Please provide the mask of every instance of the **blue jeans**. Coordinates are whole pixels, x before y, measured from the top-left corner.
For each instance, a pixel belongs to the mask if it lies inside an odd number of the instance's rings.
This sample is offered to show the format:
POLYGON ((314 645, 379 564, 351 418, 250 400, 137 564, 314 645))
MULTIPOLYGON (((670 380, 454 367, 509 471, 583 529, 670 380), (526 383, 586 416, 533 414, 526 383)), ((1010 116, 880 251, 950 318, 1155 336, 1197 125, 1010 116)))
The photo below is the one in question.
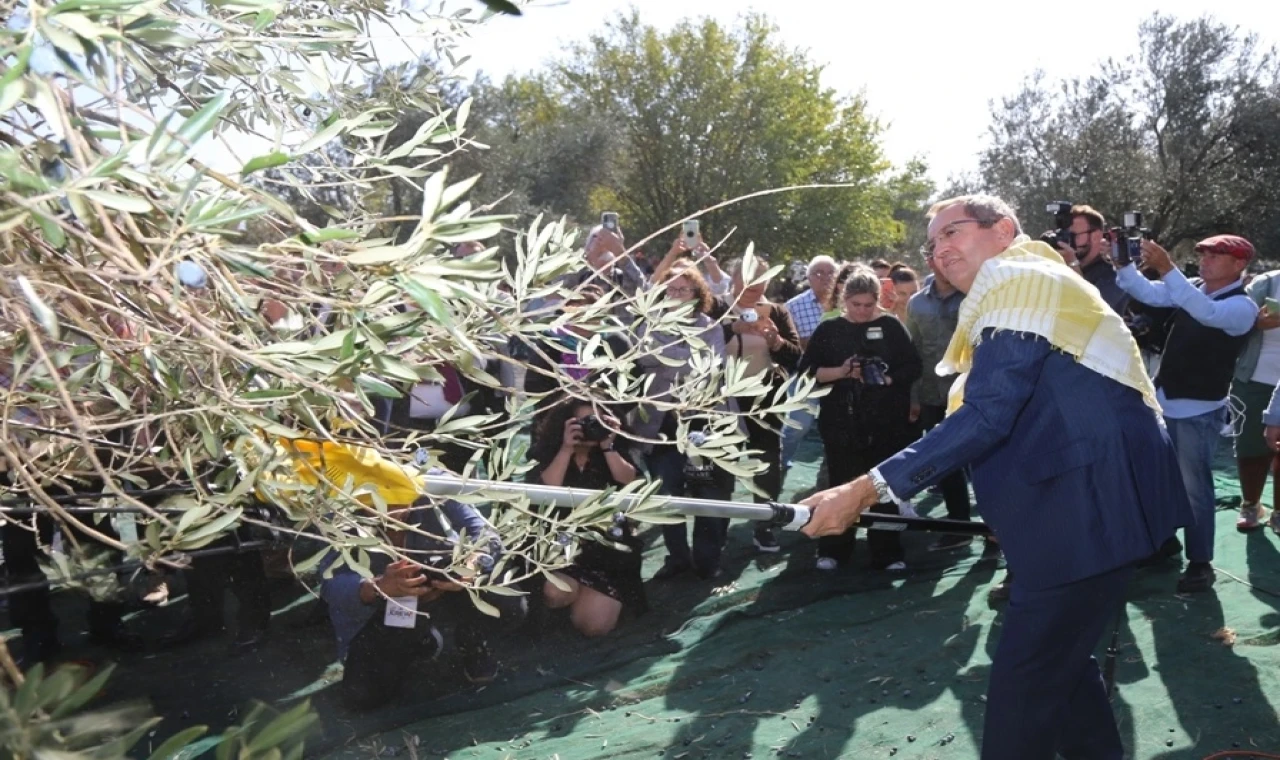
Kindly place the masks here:
POLYGON ((790 421, 799 424, 800 428, 793 428, 789 426, 783 426, 783 436, 781 456, 784 471, 791 467, 793 458, 801 442, 809 432, 816 417, 810 410, 808 406, 799 410, 794 411, 789 416, 790 421))
POLYGON ((1195 522, 1184 529, 1186 558, 1192 562, 1211 562, 1214 555, 1215 529, 1215 497, 1212 464, 1221 436, 1221 432, 1225 419, 1225 409, 1220 409, 1201 415, 1180 419, 1164 418, 1175 450, 1184 485, 1188 495, 1195 522))

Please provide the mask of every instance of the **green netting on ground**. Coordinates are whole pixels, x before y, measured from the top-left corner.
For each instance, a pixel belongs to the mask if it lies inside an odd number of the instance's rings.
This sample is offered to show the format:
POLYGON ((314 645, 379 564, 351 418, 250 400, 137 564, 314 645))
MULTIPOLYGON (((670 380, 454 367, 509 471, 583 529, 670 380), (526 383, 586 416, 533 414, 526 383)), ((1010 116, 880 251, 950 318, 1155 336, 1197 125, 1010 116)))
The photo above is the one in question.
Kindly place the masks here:
MULTIPOLYGON (((861 568, 830 576, 813 571, 813 546, 800 536, 784 536, 781 555, 758 556, 751 547, 749 525, 734 525, 720 579, 648 584, 653 611, 600 640, 583 640, 556 612, 531 622, 519 636, 498 646, 504 669, 498 682, 482 689, 468 686, 452 656, 411 666, 411 686, 396 704, 369 714, 353 715, 336 704, 333 634, 307 603, 285 607, 299 593, 282 582, 276 593, 281 602, 267 646, 251 655, 228 659, 224 637, 174 650, 124 657, 106 695, 109 699, 147 698, 164 717, 157 739, 191 723, 225 726, 235 721, 251 696, 282 707, 309 695, 322 715, 323 733, 308 744, 313 753, 337 758, 406 757, 579 759, 625 757, 708 758, 977 758, 984 710, 982 696, 1000 626, 1000 607, 988 605, 986 592, 1004 571, 976 542, 969 551, 927 553, 928 535, 907 535, 909 574, 899 578, 861 568)), ((1118 665, 1116 710, 1131 757, 1196 759, 1239 745, 1242 760, 1250 749, 1280 751, 1280 728, 1274 706, 1280 699, 1280 538, 1270 533, 1236 534, 1232 511, 1218 512, 1218 581, 1215 593, 1184 598, 1173 593, 1178 568, 1142 571, 1131 590, 1118 665), (1224 628, 1234 629, 1234 647, 1213 637, 1224 628)), ((812 487, 820 449, 810 440, 788 480, 787 499, 812 487)), ((1219 504, 1233 507, 1239 499, 1229 447, 1223 445, 1218 482, 1219 504)), ((59 596, 65 640, 83 618, 83 600, 59 596)), ((646 556, 646 578, 659 568, 664 552, 654 529, 646 556)), ((144 614, 162 619, 142 629, 154 638, 179 612, 174 607, 144 614)), ((923 513, 943 513, 935 496, 918 505, 923 513)))
MULTIPOLYGON (((352 738, 334 757, 369 757, 374 752, 457 758, 559 758, 563 760, 614 757, 976 758, 981 738, 986 678, 1000 627, 1000 611, 987 602, 986 591, 1004 570, 975 543, 970 552, 924 553, 927 536, 908 536, 911 571, 904 579, 858 569, 832 578, 812 571, 812 550, 799 537, 785 542, 781 557, 762 559, 750 551, 745 527, 734 530, 726 577, 649 589, 659 613, 631 622, 614 641, 583 642, 570 636, 527 642, 520 673, 472 698, 474 706, 449 698, 398 710, 414 719, 393 730, 357 738, 359 721, 343 726, 352 738), (528 669, 541 670, 542 687, 532 690, 528 669)), ((1130 755, 1136 758, 1201 758, 1220 750, 1280 751, 1280 729, 1271 696, 1280 697, 1280 596, 1280 539, 1270 533, 1236 534, 1232 512, 1220 511, 1218 537, 1219 578, 1215 593, 1186 598, 1174 594, 1177 567, 1143 571, 1131 590, 1116 673, 1119 686, 1115 708, 1130 755), (1215 637, 1225 628, 1234 630, 1234 647, 1215 637)), ((1224 507, 1239 501, 1228 451, 1223 453, 1218 481, 1219 500, 1224 507)), ((788 481, 790 494, 813 483, 815 450, 809 448, 788 481)), ((655 571, 663 553, 655 545, 646 562, 655 571)), ((941 514, 941 506, 931 497, 921 508, 941 514)), ((331 740, 342 732, 331 725, 331 740)))

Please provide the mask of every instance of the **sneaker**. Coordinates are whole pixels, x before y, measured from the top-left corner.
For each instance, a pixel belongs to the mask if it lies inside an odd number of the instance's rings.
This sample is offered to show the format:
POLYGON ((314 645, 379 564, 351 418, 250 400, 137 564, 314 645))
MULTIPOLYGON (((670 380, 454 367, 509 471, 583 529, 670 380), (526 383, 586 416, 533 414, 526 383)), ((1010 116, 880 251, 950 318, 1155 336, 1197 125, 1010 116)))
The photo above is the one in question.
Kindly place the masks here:
POLYGON ((1260 503, 1241 503, 1240 512, 1240 516, 1236 523, 1236 529, 1241 532, 1251 531, 1263 526, 1263 521, 1264 511, 1260 503))
POLYGON ((816 559, 816 569, 823 572, 832 572, 838 569, 838 562, 835 558, 823 556, 816 559))
POLYGON ((1177 592, 1182 593, 1196 593, 1209 591, 1216 579, 1216 574, 1211 564, 1207 562, 1190 562, 1177 584, 1177 592))
POLYGON ((946 551, 968 546, 972 543, 974 537, 967 535, 947 535, 932 544, 928 546, 928 551, 946 551))
POLYGON ((776 553, 780 551, 780 547, 775 536, 772 528, 759 528, 755 530, 753 541, 755 548, 762 553, 776 553))
POLYGON ((919 516, 915 509, 913 503, 908 500, 907 501, 903 501, 898 504, 898 511, 901 516, 913 518, 918 518, 919 516))
POLYGON ((1280 534, 1280 510, 1273 510, 1268 520, 1268 525, 1272 530, 1278 534, 1280 534))
POLYGON ((652 579, 656 581, 668 580, 679 576, 688 572, 692 569, 690 563, 668 555, 664 561, 663 566, 653 575, 652 579))
POLYGON ((906 562, 900 560, 891 563, 883 569, 889 572, 905 572, 907 568, 906 562))

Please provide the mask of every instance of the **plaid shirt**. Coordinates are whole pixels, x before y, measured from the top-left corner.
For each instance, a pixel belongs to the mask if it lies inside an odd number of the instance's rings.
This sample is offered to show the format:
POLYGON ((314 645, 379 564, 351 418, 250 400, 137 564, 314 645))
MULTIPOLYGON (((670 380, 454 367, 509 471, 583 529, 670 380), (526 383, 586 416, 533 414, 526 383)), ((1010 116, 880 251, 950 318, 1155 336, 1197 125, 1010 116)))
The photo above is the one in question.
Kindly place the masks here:
POLYGON ((808 340, 812 335, 823 318, 823 308, 818 302, 814 292, 810 289, 792 298, 786 302, 786 307, 793 319, 798 335, 801 339, 808 340))

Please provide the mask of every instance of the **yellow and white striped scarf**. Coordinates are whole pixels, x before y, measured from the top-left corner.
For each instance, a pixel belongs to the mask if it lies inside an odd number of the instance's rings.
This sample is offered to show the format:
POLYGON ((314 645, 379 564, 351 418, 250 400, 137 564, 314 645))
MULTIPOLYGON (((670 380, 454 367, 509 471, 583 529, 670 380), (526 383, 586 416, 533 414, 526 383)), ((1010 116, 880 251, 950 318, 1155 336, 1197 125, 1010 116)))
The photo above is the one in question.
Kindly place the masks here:
POLYGON ((1119 315, 1107 305, 1096 288, 1063 264, 1059 254, 1045 244, 1020 235, 1008 249, 983 263, 960 309, 957 328, 937 370, 940 376, 960 373, 949 394, 948 415, 962 406, 965 381, 983 331, 990 328, 1031 333, 1041 336, 1091 370, 1141 392, 1147 405, 1160 414, 1154 386, 1145 370, 1137 344, 1119 315))

